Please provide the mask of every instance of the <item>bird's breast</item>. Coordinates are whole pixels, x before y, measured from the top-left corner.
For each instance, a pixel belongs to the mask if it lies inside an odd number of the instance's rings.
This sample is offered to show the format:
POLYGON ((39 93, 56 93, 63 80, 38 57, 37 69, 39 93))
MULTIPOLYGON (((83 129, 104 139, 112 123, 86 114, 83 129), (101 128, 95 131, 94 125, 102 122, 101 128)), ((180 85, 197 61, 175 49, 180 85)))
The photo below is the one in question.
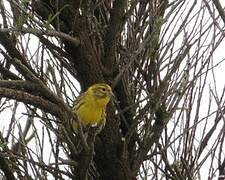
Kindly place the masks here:
POLYGON ((84 125, 90 124, 94 124, 100 122, 102 118, 102 114, 104 110, 103 108, 98 108, 91 106, 85 105, 82 107, 80 107, 80 109, 78 113, 77 114, 82 123, 86 124, 84 125))

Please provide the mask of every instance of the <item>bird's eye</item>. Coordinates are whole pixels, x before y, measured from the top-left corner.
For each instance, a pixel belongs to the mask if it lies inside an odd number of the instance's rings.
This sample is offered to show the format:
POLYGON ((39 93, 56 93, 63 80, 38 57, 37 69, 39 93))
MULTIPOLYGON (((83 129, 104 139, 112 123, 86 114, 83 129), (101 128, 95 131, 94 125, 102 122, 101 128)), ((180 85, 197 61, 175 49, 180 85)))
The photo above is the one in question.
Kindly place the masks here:
POLYGON ((102 88, 102 91, 105 92, 106 90, 106 88, 102 88))

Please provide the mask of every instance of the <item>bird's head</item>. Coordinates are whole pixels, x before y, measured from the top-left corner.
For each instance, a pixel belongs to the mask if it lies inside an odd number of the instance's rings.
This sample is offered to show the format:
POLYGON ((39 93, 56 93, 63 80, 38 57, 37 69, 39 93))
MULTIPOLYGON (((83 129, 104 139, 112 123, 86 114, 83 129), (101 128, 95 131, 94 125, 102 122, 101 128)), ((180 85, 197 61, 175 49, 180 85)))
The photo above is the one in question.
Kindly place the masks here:
POLYGON ((108 99, 109 102, 109 100, 113 95, 112 89, 111 88, 108 84, 104 83, 98 83, 96 84, 95 84, 89 87, 87 91, 89 93, 96 97, 98 99, 108 99))

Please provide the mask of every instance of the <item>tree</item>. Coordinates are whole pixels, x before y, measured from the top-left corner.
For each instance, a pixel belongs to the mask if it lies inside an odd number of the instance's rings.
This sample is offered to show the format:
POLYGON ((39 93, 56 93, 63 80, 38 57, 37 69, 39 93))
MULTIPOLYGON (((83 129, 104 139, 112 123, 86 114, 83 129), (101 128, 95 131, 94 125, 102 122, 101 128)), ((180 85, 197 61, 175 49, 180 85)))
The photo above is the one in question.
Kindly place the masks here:
POLYGON ((189 0, 169 1, 165 0, 143 1, 135 0, 131 1, 117 0, 112 1, 46 0, 1 0, 1 14, 0 43, 1 52, 0 79, 1 114, 2 120, 0 138, 0 175, 6 179, 99 179, 116 179, 120 180, 145 179, 203 179, 216 177, 221 180, 225 175, 225 157, 223 151, 225 131, 224 116, 224 87, 220 88, 218 81, 218 69, 224 64, 224 56, 216 56, 221 43, 223 44, 225 15, 222 6, 218 0, 205 1, 189 0), (97 82, 107 82, 112 86, 116 99, 107 106, 107 123, 102 132, 96 136, 93 128, 86 134, 79 123, 79 134, 74 133, 71 127, 71 120, 80 122, 71 110, 73 102, 80 93, 79 88, 83 91, 89 86, 97 82))

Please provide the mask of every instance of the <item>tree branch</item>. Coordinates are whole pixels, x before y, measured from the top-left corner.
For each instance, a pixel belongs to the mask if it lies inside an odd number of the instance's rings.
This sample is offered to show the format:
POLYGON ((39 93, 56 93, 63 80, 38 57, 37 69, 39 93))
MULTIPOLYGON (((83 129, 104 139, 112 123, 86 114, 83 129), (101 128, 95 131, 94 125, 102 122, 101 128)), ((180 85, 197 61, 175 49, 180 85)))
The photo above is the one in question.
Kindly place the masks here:
POLYGON ((213 2, 217 9, 225 25, 225 11, 223 7, 222 9, 222 7, 219 0, 213 0, 213 2))
POLYGON ((7 88, 0 88, 0 97, 4 97, 17 100, 18 101, 22 102, 26 104, 30 104, 43 110, 54 115, 59 118, 63 119, 62 114, 62 110, 55 104, 51 102, 47 101, 40 97, 29 94, 29 93, 18 90, 11 89, 7 88))
POLYGON ((66 40, 72 42, 75 46, 79 46, 80 42, 79 38, 73 37, 65 33, 56 31, 55 30, 51 30, 45 29, 47 30, 42 30, 30 28, 26 28, 22 27, 23 28, 0 28, 0 32, 4 33, 7 32, 15 32, 28 33, 38 36, 42 35, 41 36, 47 35, 46 36, 58 37, 64 40, 66 40))

